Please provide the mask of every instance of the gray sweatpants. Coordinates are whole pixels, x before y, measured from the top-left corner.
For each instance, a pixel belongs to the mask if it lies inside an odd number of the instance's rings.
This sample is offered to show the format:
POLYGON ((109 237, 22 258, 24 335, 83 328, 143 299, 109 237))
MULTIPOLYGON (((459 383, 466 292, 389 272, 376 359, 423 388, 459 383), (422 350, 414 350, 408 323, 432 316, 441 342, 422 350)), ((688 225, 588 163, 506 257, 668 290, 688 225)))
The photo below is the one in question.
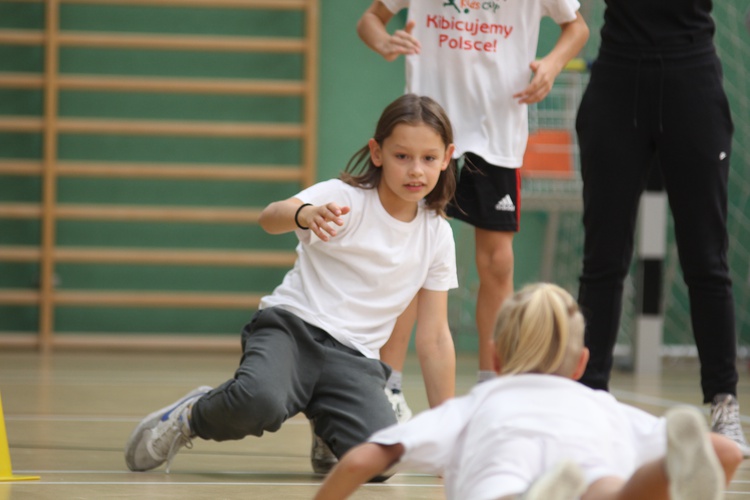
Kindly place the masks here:
POLYGON ((397 422, 383 389, 391 368, 378 360, 367 358, 360 353, 341 344, 324 331, 305 322, 283 309, 269 308, 257 312, 242 333, 242 359, 234 377, 199 399, 192 407, 191 428, 201 438, 219 441, 243 438, 248 435, 261 436, 264 431, 274 432, 289 418, 301 412, 314 421, 316 433, 327 443, 336 456, 340 457, 351 448, 365 441, 372 433, 397 422))

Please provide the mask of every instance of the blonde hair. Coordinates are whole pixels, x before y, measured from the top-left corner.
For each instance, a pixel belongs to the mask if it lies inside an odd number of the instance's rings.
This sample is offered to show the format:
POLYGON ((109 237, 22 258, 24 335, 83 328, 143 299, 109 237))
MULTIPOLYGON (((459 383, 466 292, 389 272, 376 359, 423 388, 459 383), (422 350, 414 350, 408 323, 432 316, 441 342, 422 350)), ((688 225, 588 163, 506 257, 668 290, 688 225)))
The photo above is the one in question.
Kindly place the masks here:
POLYGON ((526 286, 505 301, 500 310, 496 323, 494 335, 495 346, 500 362, 500 374, 538 373, 559 375, 569 377, 573 374, 584 346, 583 334, 584 328, 584 320, 576 302, 569 293, 557 285, 546 283, 539 283, 526 286))

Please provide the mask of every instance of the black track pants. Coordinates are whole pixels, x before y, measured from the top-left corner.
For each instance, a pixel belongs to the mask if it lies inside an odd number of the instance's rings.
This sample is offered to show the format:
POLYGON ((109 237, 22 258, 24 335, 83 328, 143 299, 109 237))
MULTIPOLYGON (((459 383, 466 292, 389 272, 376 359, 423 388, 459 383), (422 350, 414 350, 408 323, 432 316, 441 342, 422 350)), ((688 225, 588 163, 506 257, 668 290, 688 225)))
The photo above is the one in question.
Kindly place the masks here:
POLYGON ((586 343, 591 351, 591 359, 582 382, 594 388, 607 389, 614 346, 619 328, 624 280, 632 258, 637 209, 652 164, 660 165, 673 218, 680 263, 689 292, 691 321, 701 364, 701 382, 705 403, 718 393, 737 393, 736 344, 733 298, 727 260, 727 183, 733 126, 726 96, 723 90, 720 62, 711 46, 688 54, 634 54, 612 53, 603 48, 592 68, 590 82, 582 99, 576 125, 580 143, 584 209, 583 220, 585 231, 583 270, 580 280, 579 301, 587 321, 586 343))

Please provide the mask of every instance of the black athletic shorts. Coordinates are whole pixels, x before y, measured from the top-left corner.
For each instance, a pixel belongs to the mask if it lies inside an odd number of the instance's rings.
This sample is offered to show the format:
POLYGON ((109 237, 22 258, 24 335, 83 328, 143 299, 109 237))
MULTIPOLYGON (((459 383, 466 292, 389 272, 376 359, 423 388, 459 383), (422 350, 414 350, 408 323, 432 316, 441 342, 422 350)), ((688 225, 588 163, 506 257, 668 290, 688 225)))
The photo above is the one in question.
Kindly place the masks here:
POLYGON ((447 214, 451 217, 461 220, 478 228, 497 231, 514 232, 519 231, 520 216, 521 188, 520 169, 502 167, 489 164, 481 157, 472 153, 466 153, 460 172, 455 197, 448 206, 447 214))

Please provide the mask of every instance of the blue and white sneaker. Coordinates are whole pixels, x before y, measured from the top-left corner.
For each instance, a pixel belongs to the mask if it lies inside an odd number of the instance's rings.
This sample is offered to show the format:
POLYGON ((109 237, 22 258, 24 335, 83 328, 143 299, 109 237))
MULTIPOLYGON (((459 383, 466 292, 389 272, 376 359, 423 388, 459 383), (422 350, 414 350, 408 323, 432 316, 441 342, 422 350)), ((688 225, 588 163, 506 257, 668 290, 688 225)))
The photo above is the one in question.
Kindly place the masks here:
POLYGON ((131 471, 145 471, 153 469, 167 462, 166 472, 168 473, 173 457, 182 446, 192 447, 191 439, 193 435, 190 429, 188 418, 192 404, 213 388, 206 386, 202 386, 190 392, 177 402, 153 413, 144 418, 131 434, 126 444, 125 451, 126 464, 131 471))

